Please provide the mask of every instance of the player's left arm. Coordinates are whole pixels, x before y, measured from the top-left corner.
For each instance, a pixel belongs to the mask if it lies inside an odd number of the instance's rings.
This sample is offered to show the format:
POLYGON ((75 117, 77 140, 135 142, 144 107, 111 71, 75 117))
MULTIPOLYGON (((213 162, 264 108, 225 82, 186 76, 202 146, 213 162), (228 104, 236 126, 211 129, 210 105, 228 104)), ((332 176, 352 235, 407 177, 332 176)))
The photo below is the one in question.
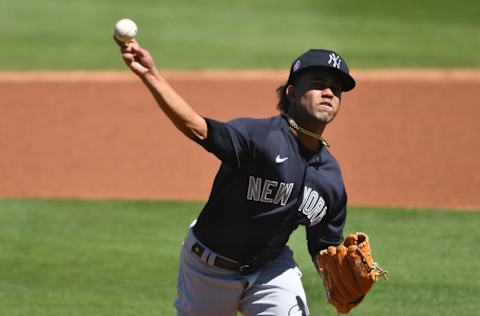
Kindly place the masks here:
POLYGON ((306 227, 307 242, 308 250, 314 263, 316 263, 316 258, 321 250, 326 249, 330 246, 337 246, 344 241, 343 231, 346 221, 347 208, 346 203, 346 195, 344 192, 344 197, 336 207, 332 207, 327 214, 322 220, 321 222, 313 226, 306 227))

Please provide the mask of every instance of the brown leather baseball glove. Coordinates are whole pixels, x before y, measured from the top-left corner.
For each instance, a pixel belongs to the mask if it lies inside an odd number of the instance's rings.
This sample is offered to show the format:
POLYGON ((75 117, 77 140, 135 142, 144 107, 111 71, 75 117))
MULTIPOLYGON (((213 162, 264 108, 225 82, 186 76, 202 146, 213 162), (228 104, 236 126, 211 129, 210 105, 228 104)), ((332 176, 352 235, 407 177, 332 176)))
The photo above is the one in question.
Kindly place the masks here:
POLYGON ((372 259, 369 238, 365 233, 357 232, 346 237, 344 243, 336 247, 331 246, 321 251, 316 259, 317 267, 323 280, 323 284, 326 290, 329 303, 335 306, 338 312, 343 313, 347 313, 361 302, 373 284, 377 281, 379 276, 386 278, 386 272, 376 263, 372 259))

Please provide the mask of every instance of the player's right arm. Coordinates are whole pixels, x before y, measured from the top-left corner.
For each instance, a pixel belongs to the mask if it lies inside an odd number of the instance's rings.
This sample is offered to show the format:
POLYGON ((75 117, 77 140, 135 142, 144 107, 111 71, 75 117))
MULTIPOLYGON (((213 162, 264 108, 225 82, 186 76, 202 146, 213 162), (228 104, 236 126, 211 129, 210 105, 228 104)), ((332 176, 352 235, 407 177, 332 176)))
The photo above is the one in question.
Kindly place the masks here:
POLYGON ((114 36, 115 40, 121 49, 122 57, 129 68, 138 76, 139 76, 151 92, 159 106, 172 122, 183 134, 192 139, 199 140, 207 139, 208 129, 205 119, 196 112, 170 85, 166 80, 159 72, 155 66, 153 58, 149 52, 141 47, 136 40, 126 43, 121 42, 114 36))

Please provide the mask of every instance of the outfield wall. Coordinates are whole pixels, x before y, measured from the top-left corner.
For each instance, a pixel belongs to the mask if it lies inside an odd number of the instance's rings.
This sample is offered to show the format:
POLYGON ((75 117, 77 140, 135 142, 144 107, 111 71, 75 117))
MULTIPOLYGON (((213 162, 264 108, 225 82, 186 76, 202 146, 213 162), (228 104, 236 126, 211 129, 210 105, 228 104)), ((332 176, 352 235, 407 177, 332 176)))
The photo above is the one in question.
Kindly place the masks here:
MULTIPOLYGON (((179 134, 158 109, 149 93, 135 77, 128 73, 0 73, 0 196, 7 197, 177 199, 206 199, 219 162, 213 156, 179 134)), ((353 71, 359 83, 354 91, 344 95, 339 116, 327 129, 325 134, 332 144, 332 149, 342 167, 351 205, 480 209, 480 71, 406 71, 353 71)), ((260 117, 274 115, 276 99, 274 90, 287 77, 285 72, 244 72, 165 72, 173 86, 203 115, 223 120, 244 116, 260 117)))

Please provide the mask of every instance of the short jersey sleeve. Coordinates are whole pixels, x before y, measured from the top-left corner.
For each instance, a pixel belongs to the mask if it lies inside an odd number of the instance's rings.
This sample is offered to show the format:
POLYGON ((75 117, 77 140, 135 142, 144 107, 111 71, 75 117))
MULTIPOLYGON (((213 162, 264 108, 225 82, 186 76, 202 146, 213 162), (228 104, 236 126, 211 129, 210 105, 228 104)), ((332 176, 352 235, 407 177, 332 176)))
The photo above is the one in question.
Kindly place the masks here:
POLYGON ((220 122, 209 118, 205 118, 208 128, 207 138, 203 140, 196 139, 195 141, 207 150, 215 155, 218 159, 234 168, 238 168, 250 158, 253 152, 253 138, 248 125, 248 119, 238 119, 228 122, 220 122))
POLYGON ((336 246, 343 242, 343 230, 346 219, 346 192, 339 206, 334 211, 329 213, 324 220, 323 220, 318 224, 306 227, 307 239, 309 253, 313 258, 318 254, 320 250, 325 249, 331 245, 336 246))

